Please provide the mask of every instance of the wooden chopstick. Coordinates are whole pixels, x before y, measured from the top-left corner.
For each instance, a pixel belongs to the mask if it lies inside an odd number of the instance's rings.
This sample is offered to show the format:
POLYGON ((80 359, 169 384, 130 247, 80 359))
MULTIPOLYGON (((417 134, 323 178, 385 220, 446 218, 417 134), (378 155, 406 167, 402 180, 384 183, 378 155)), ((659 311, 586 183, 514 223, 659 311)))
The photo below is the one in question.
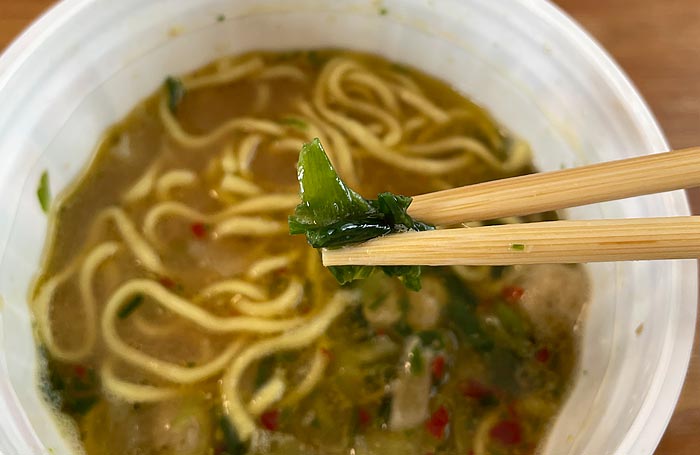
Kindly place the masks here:
POLYGON ((532 174, 415 196, 407 212, 414 218, 435 225, 449 225, 463 222, 524 215, 612 200, 685 188, 700 186, 700 146, 674 151, 556 171, 532 174))
POLYGON ((344 265, 425 265, 434 266, 457 265, 504 265, 550 263, 575 263, 642 260, 700 258, 700 216, 651 218, 581 221, 559 221, 448 229, 420 232, 410 232, 382 237, 357 245, 334 250, 323 250, 323 262, 325 266, 344 265))

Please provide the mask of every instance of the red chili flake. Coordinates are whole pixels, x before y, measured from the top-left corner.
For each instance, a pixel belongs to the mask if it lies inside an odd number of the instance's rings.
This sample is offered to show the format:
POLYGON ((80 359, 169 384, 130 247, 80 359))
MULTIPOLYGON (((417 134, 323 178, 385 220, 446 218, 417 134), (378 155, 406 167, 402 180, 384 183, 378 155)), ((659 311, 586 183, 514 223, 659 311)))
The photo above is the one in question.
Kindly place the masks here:
POLYGON ((361 427, 365 427, 369 424, 371 420, 371 416, 369 412, 365 409, 364 408, 360 408, 359 407, 357 416, 358 420, 358 424, 359 423, 361 427))
POLYGON ((479 400, 489 396, 492 394, 492 391, 486 386, 479 382, 475 380, 470 379, 459 384, 460 390, 463 396, 479 400))
POLYGON ((333 359, 333 352, 330 350, 324 347, 321 347, 320 350, 323 355, 330 361, 333 359))
POLYGON ((381 336, 386 334, 386 330, 383 328, 376 328, 375 331, 376 335, 381 336))
POLYGON ((474 455, 474 451, 473 450, 469 450, 468 454, 466 455, 474 455))
POLYGON ((176 285, 175 281, 168 277, 164 276, 163 276, 158 279, 159 283, 163 286, 169 289, 173 289, 176 285))
POLYGON ((85 378, 87 374, 87 368, 84 366, 80 365, 76 365, 74 368, 74 372, 76 376, 80 379, 85 379, 85 378))
POLYGON ((432 375, 435 379, 440 380, 444 377, 445 363, 445 358, 442 356, 438 356, 433 359, 431 365, 431 369, 432 375))
POLYGON ((546 347, 542 347, 535 352, 534 356, 537 361, 541 363, 547 363, 550 357, 550 353, 549 351, 546 347))
POLYGON ((193 223, 191 226, 191 230, 193 235, 197 238, 201 239, 206 237, 207 233, 207 226, 203 223, 198 223, 193 223))
POLYGON ((430 433, 436 438, 441 439, 444 437, 445 429, 449 421, 449 414, 447 410, 444 406, 440 406, 431 416, 425 424, 426 430, 430 433))
POLYGON ((493 426, 489 433, 492 439, 496 440, 504 445, 516 445, 520 443, 522 439, 522 430, 520 425, 517 421, 509 420, 504 420, 493 426))
POLYGON ((274 431, 278 428, 279 422, 279 410, 273 409, 274 410, 267 411, 262 414, 260 418, 260 421, 263 427, 270 431, 274 431))
POLYGON ((502 290, 501 295, 505 301, 511 304, 515 304, 519 302, 525 292, 523 288, 516 286, 505 286, 502 290))
POLYGON ((289 272, 289 268, 285 267, 283 267, 278 269, 273 273, 278 277, 287 275, 289 272))

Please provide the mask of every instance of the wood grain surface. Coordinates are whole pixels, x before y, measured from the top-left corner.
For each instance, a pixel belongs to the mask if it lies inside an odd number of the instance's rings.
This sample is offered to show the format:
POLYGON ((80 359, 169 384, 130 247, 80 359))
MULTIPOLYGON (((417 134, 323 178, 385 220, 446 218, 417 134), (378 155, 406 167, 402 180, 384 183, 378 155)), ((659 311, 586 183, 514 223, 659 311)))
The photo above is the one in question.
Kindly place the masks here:
MULTIPOLYGON (((700 0, 555 0, 557 4, 577 20, 610 52, 631 78, 648 102, 662 126, 673 148, 700 145, 700 25, 700 0)), ((695 347, 683 392, 673 417, 656 453, 662 455, 694 455, 700 452, 700 355, 696 336, 695 347)), ((4 47, 32 21, 54 2, 53 0, 0 0, 0 50, 4 47)), ((694 214, 700 213, 700 191, 690 190, 689 195, 694 214)))

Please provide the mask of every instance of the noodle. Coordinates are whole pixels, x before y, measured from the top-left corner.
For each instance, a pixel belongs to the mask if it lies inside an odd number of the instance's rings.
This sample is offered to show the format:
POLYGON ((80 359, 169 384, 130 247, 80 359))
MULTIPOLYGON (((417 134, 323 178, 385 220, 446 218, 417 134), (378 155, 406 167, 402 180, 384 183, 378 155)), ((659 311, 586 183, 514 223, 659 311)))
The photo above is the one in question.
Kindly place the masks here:
POLYGON ((225 412, 235 427, 241 440, 245 441, 249 439, 255 430, 255 424, 243 406, 238 391, 238 385, 241 377, 250 364, 274 352, 303 348, 321 336, 330 323, 338 316, 353 297, 350 292, 338 291, 334 297, 307 323, 290 330, 279 336, 254 343, 237 356, 224 375, 222 389, 222 400, 225 412))

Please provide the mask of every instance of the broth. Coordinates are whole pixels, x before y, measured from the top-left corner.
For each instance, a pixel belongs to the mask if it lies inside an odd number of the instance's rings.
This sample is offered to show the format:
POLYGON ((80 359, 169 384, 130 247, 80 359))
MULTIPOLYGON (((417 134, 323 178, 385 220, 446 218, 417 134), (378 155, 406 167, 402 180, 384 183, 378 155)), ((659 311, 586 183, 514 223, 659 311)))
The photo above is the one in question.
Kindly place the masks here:
MULTIPOLYGON (((129 454, 427 454, 529 454, 535 452, 563 401, 576 363, 575 326, 587 294, 587 277, 577 266, 432 268, 424 271, 422 291, 410 292, 382 274, 341 288, 302 238, 288 236, 286 219, 298 202, 295 165, 301 143, 321 136, 340 175, 366 198, 383 191, 409 195, 532 172, 528 145, 497 124, 488 113, 441 82, 425 74, 375 56, 336 50, 287 52, 258 52, 220 60, 179 80, 170 78, 164 88, 138 105, 126 119, 108 131, 86 173, 53 213, 55 228, 32 300, 38 339, 47 360, 42 379, 47 397, 58 411, 72 418, 80 445, 88 455, 129 454)), ((523 222, 556 218, 550 213, 525 218, 496 220, 491 223, 523 222)))

